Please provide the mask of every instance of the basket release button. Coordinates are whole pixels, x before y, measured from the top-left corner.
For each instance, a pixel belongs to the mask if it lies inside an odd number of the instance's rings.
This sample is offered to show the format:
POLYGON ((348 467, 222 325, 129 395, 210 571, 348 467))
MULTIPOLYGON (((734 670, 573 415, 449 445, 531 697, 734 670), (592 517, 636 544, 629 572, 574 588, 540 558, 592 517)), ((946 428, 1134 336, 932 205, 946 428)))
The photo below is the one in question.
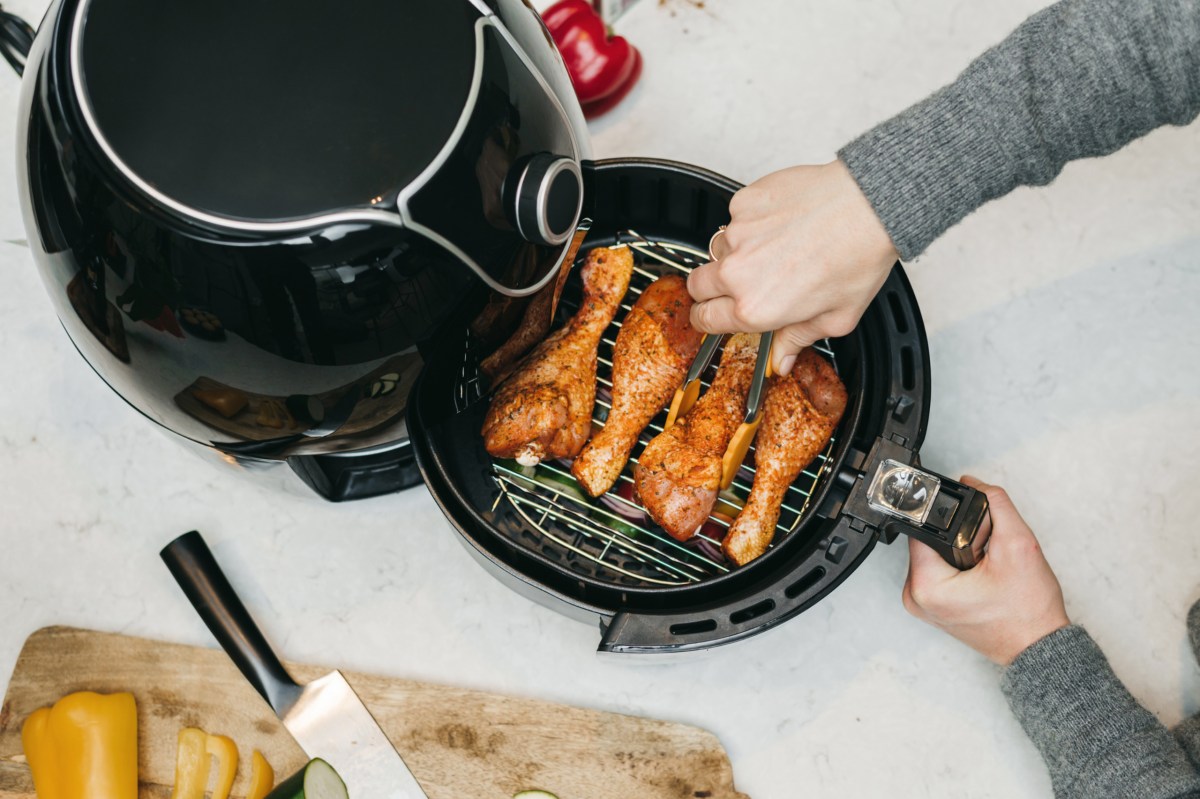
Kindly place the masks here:
POLYGON ((949 530, 960 503, 959 499, 946 491, 941 491, 935 499, 929 513, 926 523, 934 526, 942 530, 949 530))

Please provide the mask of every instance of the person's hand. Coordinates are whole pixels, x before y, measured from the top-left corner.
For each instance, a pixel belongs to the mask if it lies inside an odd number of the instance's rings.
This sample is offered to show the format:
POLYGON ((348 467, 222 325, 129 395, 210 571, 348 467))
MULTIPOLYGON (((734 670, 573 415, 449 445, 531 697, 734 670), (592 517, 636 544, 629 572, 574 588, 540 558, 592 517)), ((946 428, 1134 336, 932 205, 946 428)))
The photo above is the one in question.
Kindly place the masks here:
POLYGON ((889 236, 845 165, 837 161, 821 166, 798 166, 770 174, 736 192, 730 204, 731 221, 724 236, 729 253, 722 260, 698 267, 689 275, 688 288, 696 302, 690 314, 693 327, 710 333, 778 331, 773 348, 773 365, 780 374, 789 371, 799 350, 821 339, 850 333, 888 275, 898 256, 889 236))
POLYGON ((944 631, 1000 665, 1008 665, 1031 644, 1069 624, 1060 586, 1034 535, 1003 489, 964 475, 962 482, 987 493, 993 529, 985 555, 973 569, 960 571, 947 563, 928 546, 909 538, 910 566, 903 592, 903 605, 912 615, 944 631))

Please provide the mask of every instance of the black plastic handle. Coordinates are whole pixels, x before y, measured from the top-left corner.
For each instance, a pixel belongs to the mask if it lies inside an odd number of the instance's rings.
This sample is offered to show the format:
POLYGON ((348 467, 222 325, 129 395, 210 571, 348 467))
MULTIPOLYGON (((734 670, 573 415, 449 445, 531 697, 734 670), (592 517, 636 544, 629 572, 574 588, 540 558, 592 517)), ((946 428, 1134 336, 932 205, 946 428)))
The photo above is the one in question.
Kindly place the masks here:
POLYGON ((891 535, 902 532, 930 546, 950 564, 961 570, 973 568, 983 558, 992 527, 987 497, 983 492, 939 475, 942 481, 937 502, 927 524, 918 526, 897 520, 886 523, 883 529, 891 535), (947 519, 938 521, 933 518, 941 509, 947 509, 947 519))
POLYGON ((219 643, 249 681, 279 715, 283 715, 295 702, 302 689, 292 678, 269 645, 223 573, 199 532, 191 531, 175 539, 160 552, 161 557, 193 606, 219 643))
POLYGON ((917 539, 934 549, 945 560, 961 570, 972 568, 983 558, 992 529, 986 494, 962 483, 925 469, 911 450, 899 443, 879 437, 866 458, 862 473, 857 475, 844 507, 845 513, 882 532, 884 541, 889 544, 901 533, 917 539), (921 474, 930 479, 911 482, 914 488, 923 484, 921 495, 902 498, 916 500, 918 504, 895 507, 896 499, 889 499, 886 484, 895 474, 921 474), (884 481, 880 494, 875 497, 877 479, 884 481), (925 514, 915 515, 926 501, 925 514), (935 478, 937 487, 930 490, 935 478))

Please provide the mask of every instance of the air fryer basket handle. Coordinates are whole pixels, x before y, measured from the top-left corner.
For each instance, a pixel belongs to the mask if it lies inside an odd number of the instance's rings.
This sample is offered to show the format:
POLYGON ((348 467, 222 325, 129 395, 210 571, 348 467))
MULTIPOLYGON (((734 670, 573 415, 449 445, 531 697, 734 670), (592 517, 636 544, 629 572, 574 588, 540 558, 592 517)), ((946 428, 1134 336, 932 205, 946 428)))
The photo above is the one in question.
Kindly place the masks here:
POLYGON ((962 570, 972 568, 982 559, 991 530, 991 525, 986 494, 964 484, 925 469, 913 451, 899 443, 879 437, 865 459, 865 464, 846 503, 846 512, 864 524, 878 529, 884 542, 891 543, 901 532, 931 547, 949 563, 962 570))
POLYGON ((898 519, 885 522, 884 530, 888 540, 902 532, 931 547, 946 561, 960 570, 972 569, 983 557, 992 529, 987 497, 983 492, 939 475, 941 482, 938 501, 926 522, 919 525, 898 519))
POLYGON ((223 573, 199 532, 193 531, 178 537, 161 551, 161 557, 191 603, 214 636, 242 673, 278 714, 282 716, 298 698, 301 689, 288 673, 264 637, 223 573))

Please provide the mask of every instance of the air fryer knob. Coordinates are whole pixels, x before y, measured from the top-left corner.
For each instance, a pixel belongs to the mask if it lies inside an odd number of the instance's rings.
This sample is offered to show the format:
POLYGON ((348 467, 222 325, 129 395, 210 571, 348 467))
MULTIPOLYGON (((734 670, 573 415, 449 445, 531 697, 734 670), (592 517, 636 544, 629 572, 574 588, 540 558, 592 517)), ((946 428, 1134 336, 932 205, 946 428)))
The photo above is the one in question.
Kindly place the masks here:
POLYGON ((579 165, 574 159, 543 152, 533 155, 517 163, 510 174, 511 194, 509 200, 509 210, 512 220, 522 237, 531 242, 548 246, 558 246, 567 241, 574 231, 582 206, 583 186, 579 165))

